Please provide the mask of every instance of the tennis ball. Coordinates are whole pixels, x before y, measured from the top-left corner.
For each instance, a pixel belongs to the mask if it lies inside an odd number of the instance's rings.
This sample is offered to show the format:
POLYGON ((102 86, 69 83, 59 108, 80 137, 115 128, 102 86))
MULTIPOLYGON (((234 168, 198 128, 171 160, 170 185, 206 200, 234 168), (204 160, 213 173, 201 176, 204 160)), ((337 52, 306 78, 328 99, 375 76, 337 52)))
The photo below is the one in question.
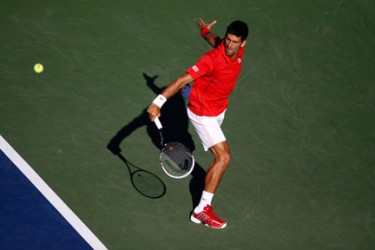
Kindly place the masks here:
POLYGON ((38 63, 34 65, 34 71, 39 74, 43 72, 44 68, 42 64, 38 63))

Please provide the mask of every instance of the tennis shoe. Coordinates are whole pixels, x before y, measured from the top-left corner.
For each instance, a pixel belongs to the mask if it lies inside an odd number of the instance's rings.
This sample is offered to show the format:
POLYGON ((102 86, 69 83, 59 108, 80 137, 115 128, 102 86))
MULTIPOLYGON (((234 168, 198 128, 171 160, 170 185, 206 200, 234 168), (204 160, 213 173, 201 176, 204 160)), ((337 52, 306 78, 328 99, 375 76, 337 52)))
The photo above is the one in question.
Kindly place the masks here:
POLYGON ((205 226, 216 229, 222 229, 226 227, 227 223, 218 217, 213 213, 213 209, 210 205, 206 205, 203 210, 203 211, 197 213, 193 212, 190 218, 191 221, 198 224, 203 223, 205 226))

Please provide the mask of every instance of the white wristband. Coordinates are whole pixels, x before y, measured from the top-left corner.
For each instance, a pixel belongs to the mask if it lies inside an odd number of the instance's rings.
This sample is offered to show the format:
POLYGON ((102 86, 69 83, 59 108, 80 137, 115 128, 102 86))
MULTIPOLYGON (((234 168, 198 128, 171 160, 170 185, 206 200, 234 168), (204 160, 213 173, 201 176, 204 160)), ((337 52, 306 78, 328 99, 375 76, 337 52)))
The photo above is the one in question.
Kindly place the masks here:
POLYGON ((160 109, 163 105, 167 100, 168 99, 164 96, 160 94, 161 95, 159 95, 154 99, 152 103, 156 105, 157 105, 160 109))

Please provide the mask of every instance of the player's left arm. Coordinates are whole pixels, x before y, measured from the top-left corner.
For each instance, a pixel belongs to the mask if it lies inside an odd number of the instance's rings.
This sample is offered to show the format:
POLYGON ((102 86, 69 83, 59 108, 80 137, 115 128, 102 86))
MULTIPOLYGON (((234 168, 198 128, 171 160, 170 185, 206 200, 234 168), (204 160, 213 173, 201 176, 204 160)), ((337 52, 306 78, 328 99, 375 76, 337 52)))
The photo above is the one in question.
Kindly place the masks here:
POLYGON ((213 47, 215 47, 219 45, 222 40, 219 36, 211 32, 211 27, 217 23, 217 21, 215 20, 208 24, 201 18, 200 18, 198 22, 198 25, 201 31, 201 35, 207 42, 209 44, 213 47))

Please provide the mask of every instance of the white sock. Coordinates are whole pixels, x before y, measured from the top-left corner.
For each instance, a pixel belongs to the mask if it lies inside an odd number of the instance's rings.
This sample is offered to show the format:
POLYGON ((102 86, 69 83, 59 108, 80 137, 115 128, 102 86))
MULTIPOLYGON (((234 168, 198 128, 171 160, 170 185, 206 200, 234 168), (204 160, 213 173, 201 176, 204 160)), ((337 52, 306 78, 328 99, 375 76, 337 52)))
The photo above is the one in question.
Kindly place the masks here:
POLYGON ((211 205, 212 199, 214 195, 214 194, 209 192, 203 191, 200 202, 196 208, 195 207, 194 212, 198 213, 199 212, 203 211, 204 207, 207 205, 211 205))

